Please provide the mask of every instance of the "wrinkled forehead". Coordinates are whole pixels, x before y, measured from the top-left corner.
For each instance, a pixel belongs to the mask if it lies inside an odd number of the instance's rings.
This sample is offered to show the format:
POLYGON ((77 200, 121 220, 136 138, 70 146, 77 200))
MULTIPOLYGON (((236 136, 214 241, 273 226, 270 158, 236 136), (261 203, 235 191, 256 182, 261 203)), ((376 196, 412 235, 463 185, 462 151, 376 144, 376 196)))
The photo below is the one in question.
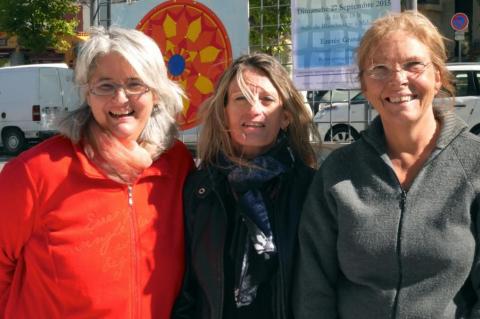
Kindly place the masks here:
POLYGON ((404 63, 408 61, 429 61, 431 58, 431 50, 423 42, 410 32, 398 31, 389 33, 371 45, 369 50, 363 61, 362 70, 374 64, 385 64, 404 63))

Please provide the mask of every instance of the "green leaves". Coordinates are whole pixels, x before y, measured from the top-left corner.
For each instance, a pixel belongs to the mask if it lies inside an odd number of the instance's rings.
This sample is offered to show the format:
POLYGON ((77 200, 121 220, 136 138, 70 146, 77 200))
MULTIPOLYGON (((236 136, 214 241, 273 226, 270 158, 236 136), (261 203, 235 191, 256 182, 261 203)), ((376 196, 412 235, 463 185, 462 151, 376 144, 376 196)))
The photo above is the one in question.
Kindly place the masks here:
POLYGON ((286 51, 290 50, 291 38, 290 22, 291 24, 290 0, 250 0, 250 10, 249 14, 250 30, 250 43, 251 51, 260 51, 276 55, 286 51))
POLYGON ((73 19, 68 20, 66 17, 75 15, 78 10, 74 0, 0 0, 0 30, 6 32, 11 35, 16 35, 19 45, 34 52, 43 52, 48 48, 52 48, 63 52, 69 48, 69 44, 64 38, 65 35, 74 35, 77 22, 73 19))

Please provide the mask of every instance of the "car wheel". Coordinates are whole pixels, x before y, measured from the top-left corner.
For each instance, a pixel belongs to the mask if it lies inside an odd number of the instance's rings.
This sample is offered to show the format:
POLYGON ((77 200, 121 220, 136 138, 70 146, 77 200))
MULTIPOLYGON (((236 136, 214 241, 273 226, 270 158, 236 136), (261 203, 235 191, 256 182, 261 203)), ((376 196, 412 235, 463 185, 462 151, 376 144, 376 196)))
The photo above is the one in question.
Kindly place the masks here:
POLYGON ((331 130, 329 130, 325 136, 324 140, 326 141, 340 143, 350 143, 360 138, 360 134, 353 128, 346 125, 341 125, 333 127, 331 130))
POLYGON ((6 154, 11 155, 16 155, 20 153, 24 148, 26 143, 25 138, 23 133, 20 129, 16 128, 6 128, 2 133, 2 137, 3 149, 6 154))

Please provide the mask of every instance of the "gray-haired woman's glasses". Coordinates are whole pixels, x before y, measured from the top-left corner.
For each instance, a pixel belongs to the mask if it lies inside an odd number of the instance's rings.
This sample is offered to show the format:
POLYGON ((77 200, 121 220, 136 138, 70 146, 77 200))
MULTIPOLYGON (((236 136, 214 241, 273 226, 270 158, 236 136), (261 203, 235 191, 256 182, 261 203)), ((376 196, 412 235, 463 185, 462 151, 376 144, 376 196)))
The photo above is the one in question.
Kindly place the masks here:
POLYGON ((385 80, 390 78, 394 73, 399 72, 405 72, 408 77, 415 77, 419 75, 424 72, 426 68, 432 64, 431 62, 410 61, 405 63, 401 64, 401 69, 397 70, 387 65, 383 64, 376 64, 372 66, 365 71, 365 74, 369 77, 376 80, 385 80))
POLYGON ((124 84, 120 84, 110 81, 100 81, 90 86, 89 90, 93 95, 100 96, 108 96, 113 97, 117 93, 119 89, 123 89, 124 92, 127 97, 133 97, 141 95, 149 91, 151 89, 141 81, 131 80, 124 84))

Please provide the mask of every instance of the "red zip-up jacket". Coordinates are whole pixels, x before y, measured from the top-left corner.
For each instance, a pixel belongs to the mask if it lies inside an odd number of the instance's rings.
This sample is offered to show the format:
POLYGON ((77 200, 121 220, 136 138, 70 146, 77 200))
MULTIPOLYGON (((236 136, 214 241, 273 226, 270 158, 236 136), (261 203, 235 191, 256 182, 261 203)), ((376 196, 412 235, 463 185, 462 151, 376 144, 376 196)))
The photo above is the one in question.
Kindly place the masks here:
POLYGON ((191 155, 183 144, 178 142, 153 163, 132 186, 123 185, 106 178, 88 159, 81 148, 64 137, 54 137, 11 160, 0 173, 0 318, 136 318, 169 318, 174 301, 180 289, 184 271, 184 243, 182 193, 185 177, 193 167, 191 155))

